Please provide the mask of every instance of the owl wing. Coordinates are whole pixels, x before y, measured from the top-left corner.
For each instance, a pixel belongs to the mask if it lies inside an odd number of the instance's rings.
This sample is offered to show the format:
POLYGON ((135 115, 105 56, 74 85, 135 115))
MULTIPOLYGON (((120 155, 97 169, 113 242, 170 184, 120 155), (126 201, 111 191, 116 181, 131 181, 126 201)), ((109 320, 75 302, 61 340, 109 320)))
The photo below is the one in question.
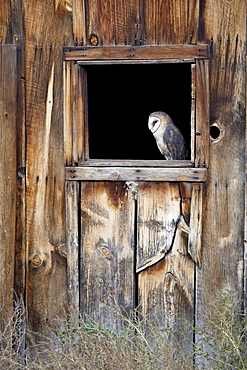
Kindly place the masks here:
POLYGON ((186 144, 182 135, 178 128, 174 125, 172 124, 168 124, 165 130, 163 137, 164 142, 167 146, 168 150, 170 154, 170 159, 173 160, 182 160, 187 159, 188 155, 186 144))

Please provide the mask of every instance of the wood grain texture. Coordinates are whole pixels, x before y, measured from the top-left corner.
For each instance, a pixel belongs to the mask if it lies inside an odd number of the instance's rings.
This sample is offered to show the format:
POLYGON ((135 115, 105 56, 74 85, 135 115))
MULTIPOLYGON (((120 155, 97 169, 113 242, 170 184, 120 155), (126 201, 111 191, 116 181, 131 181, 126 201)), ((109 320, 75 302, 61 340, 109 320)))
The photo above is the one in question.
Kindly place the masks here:
MULTIPOLYGON (((218 122, 221 134, 218 140, 212 138, 210 144, 210 172, 205 201, 203 205, 204 218, 203 227, 203 248, 202 269, 197 271, 197 313, 201 314, 207 309, 208 303, 219 297, 222 291, 230 290, 238 294, 241 300, 243 292, 243 246, 244 214, 244 185, 245 181, 244 168, 244 157, 246 121, 245 112, 246 103, 245 94, 246 77, 245 72, 246 44, 246 2, 238 1, 225 1, 221 0, 217 2, 209 0, 201 4, 200 15, 201 24, 199 31, 200 40, 211 40, 210 77, 210 112, 211 124, 218 122)), ((197 319, 203 321, 201 316, 197 319)))
POLYGON ((87 40, 86 29, 87 31, 86 22, 86 2, 81 0, 72 0, 72 5, 73 13, 72 11, 73 20, 72 25, 73 23, 73 28, 74 44, 77 45, 85 45, 87 44, 87 40))
POLYGON ((99 0, 95 1, 88 0, 84 1, 80 0, 73 0, 73 20, 75 40, 76 45, 93 45, 92 41, 100 45, 137 45, 152 44, 156 45, 163 44, 186 44, 197 42, 199 18, 199 0, 189 0, 185 1, 177 0, 162 1, 126 0, 108 1, 103 3, 99 0))
POLYGON ((191 162, 195 163, 195 148, 196 150, 195 143, 195 135, 196 129, 195 125, 196 115, 196 65, 193 63, 191 66, 191 141, 190 145, 191 151, 191 162))
POLYGON ((158 64, 179 64, 190 63, 194 62, 194 59, 190 58, 174 59, 139 59, 137 60, 133 59, 128 58, 124 59, 118 59, 110 60, 112 59, 102 60, 79 60, 77 61, 78 65, 83 66, 90 66, 95 65, 93 66, 100 65, 134 65, 138 64, 142 65, 153 64, 151 65, 158 64))
POLYGON ((67 294, 66 259, 63 253, 63 247, 65 243, 65 198, 63 165, 64 161, 63 144, 63 113, 62 44, 71 42, 72 34, 72 27, 69 9, 60 1, 48 1, 38 2, 29 0, 23 2, 23 10, 25 29, 26 108, 27 146, 26 195, 26 227, 27 261, 28 266, 26 295, 29 327, 34 331, 44 332, 47 325, 55 325, 55 317, 62 321, 66 318, 67 294), (59 35, 58 39, 55 35, 59 35))
POLYGON ((117 310, 128 312, 136 306, 134 301, 135 293, 134 270, 134 233, 135 201, 124 183, 118 182, 109 183, 101 182, 83 182, 81 189, 81 234, 81 265, 80 288, 80 304, 81 312, 86 314, 104 327, 110 329, 119 329, 120 317, 114 317, 114 312, 117 310))
POLYGON ((26 245, 25 234, 26 230, 25 207, 25 195, 26 181, 25 177, 26 169, 26 137, 25 114, 26 101, 25 100, 25 74, 24 43, 25 39, 24 35, 23 12, 23 4, 17 0, 11 1, 12 9, 11 17, 12 29, 12 42, 17 47, 17 98, 16 102, 17 108, 17 141, 16 145, 17 161, 17 187, 16 210, 16 234, 15 257, 15 283, 14 290, 17 297, 23 299, 25 292, 26 262, 26 245))
POLYGON ((194 163, 188 160, 177 161, 163 160, 125 160, 103 159, 89 159, 84 161, 80 161, 78 165, 81 167, 159 167, 165 167, 181 168, 188 167, 194 167, 194 163))
POLYGON ((186 43, 197 43, 198 41, 198 35, 200 23, 200 1, 198 0, 190 0, 187 2, 188 8, 188 16, 187 39, 186 43))
POLYGON ((13 1, 7 0, 3 2, 2 2, 1 6, 0 19, 0 44, 11 44, 12 42, 12 21, 12 16, 11 12, 12 2, 13 1))
POLYGON ((188 42, 188 38, 187 34, 188 30, 188 1, 178 0, 160 1, 156 1, 148 0, 143 2, 144 13, 143 17, 145 21, 145 38, 146 44, 175 44, 179 43, 183 44, 188 42))
POLYGON ((152 59, 156 60, 169 59, 201 59, 208 58, 208 49, 207 45, 201 44, 195 45, 173 45, 151 46, 139 46, 127 47, 123 46, 103 47, 64 47, 64 59, 69 61, 73 60, 75 61, 106 60, 123 60, 127 59, 132 60, 148 60, 152 59))
POLYGON ((199 13, 199 0, 185 0, 187 1, 180 0, 154 1, 150 0, 146 1, 142 1, 145 40, 145 44, 188 44, 198 42, 197 35, 198 35, 199 13))
POLYGON ((209 97, 210 93, 209 88, 209 65, 207 60, 196 61, 196 102, 195 106, 196 112, 196 119, 195 142, 195 167, 209 167, 209 136, 210 106, 209 97))
POLYGON ((191 205, 190 224, 190 229, 188 245, 188 252, 193 260, 200 266, 201 265, 202 245, 202 235, 203 213, 202 205, 203 199, 203 184, 193 184, 192 187, 191 205))
POLYGON ((68 285, 68 289, 69 309, 79 311, 79 229, 80 225, 79 214, 79 201, 80 197, 79 190, 79 182, 75 182, 66 182, 66 247, 64 253, 67 258, 67 267, 68 285))
POLYGON ((87 117, 87 84, 86 71, 73 62, 64 62, 63 70, 64 92, 64 161, 65 165, 74 166, 84 159, 85 151, 85 125, 87 117))
POLYGON ((138 21, 134 12, 136 7, 137 1, 135 0, 129 0, 107 1, 103 2, 99 0, 94 1, 90 0, 85 0, 85 19, 87 20, 86 27, 87 43, 90 45, 92 34, 96 37, 100 45, 131 44, 131 40, 135 37, 135 28, 138 28, 138 21))
MULTIPOLYGON (((139 202, 139 207, 136 211, 142 218, 138 239, 149 243, 145 255, 140 254, 140 264, 153 256, 148 254, 148 247, 154 256, 155 246, 159 245, 159 235, 165 237, 158 229, 167 216, 162 207, 167 203, 174 214, 181 215, 170 247, 156 264, 142 265, 139 271, 139 295, 143 312, 161 318, 156 323, 161 328, 169 322, 177 325, 180 317, 187 318, 192 322, 195 305, 197 324, 204 325, 200 315, 221 292, 227 289, 239 292, 239 298, 243 296, 243 278, 246 275, 246 253, 244 257, 245 147, 246 146, 246 2, 240 0, 4 0, 0 14, 0 43, 15 42, 22 62, 25 50, 25 61, 18 69, 21 87, 14 102, 10 92, 14 92, 9 83, 12 78, 14 58, 9 53, 6 58, 1 57, 1 220, 2 226, 2 294, 8 302, 12 301, 9 289, 13 286, 14 246, 16 220, 16 284, 19 293, 25 292, 24 278, 25 277, 24 255, 26 253, 27 272, 26 288, 28 318, 31 329, 42 331, 57 315, 63 320, 68 301, 65 228, 76 231, 76 213, 70 218, 67 227, 65 223, 64 157, 67 165, 73 166, 83 162, 83 151, 88 150, 83 142, 83 121, 79 118, 87 113, 83 104, 85 87, 82 68, 67 60, 63 71, 68 93, 65 94, 65 112, 63 110, 62 60, 63 46, 85 46, 86 50, 96 50, 99 57, 103 47, 123 47, 117 57, 123 58, 122 51, 133 47, 133 56, 136 50, 148 50, 134 45, 210 44, 210 60, 196 60, 195 85, 196 86, 196 165, 202 177, 198 181, 206 180, 206 184, 195 183, 179 168, 180 175, 168 185, 155 183, 159 169, 147 170, 142 179, 149 183, 141 183, 139 174, 122 170, 123 163, 112 167, 103 173, 104 169, 85 169, 91 165, 85 165, 84 170, 88 177, 67 168, 67 207, 71 215, 79 192, 74 182, 82 179, 90 180, 82 186, 85 196, 82 201, 83 241, 88 249, 82 249, 86 260, 80 261, 83 268, 85 263, 88 275, 83 279, 81 294, 88 294, 90 306, 83 306, 99 320, 108 303, 117 302, 133 308, 133 287, 126 279, 135 270, 130 260, 134 261, 131 236, 133 236, 135 206, 133 204, 139 202), (130 256, 126 263, 125 254, 121 254, 123 265, 119 264, 118 246, 124 244, 130 256), (219 126, 220 136, 209 140, 210 125, 219 126), (17 211, 15 209, 16 172, 13 171, 18 163, 17 211), (135 194, 135 184, 129 184, 129 191, 123 182, 138 180, 139 188, 135 194), (121 282, 121 294, 112 271, 118 271, 121 282), (17 119, 17 131, 14 130, 14 113, 16 103, 18 108, 17 119), (124 234, 120 225, 124 219, 128 226, 128 235, 124 234), (2 102, 11 101, 10 109, 6 110, 2 102), (96 266, 99 272, 98 276, 89 266, 96 266), (96 284, 98 295, 90 288, 96 284), (149 239, 149 233, 156 242, 152 244, 149 239), (175 181, 192 181, 192 183, 178 183, 175 181), (28 161, 25 179, 25 159, 28 161), (15 133, 19 136, 15 147, 15 133), (63 115, 65 115, 65 130, 63 125, 63 115), (87 49, 87 46, 94 46, 96 49, 87 49), (17 160, 12 145, 17 151, 17 160), (65 157, 63 147, 65 135, 65 157), (116 219, 119 233, 116 232, 116 219)), ((78 288, 74 279, 74 303, 78 302, 78 288)), ((161 59, 139 60, 160 62, 161 59)), ((72 280, 72 271, 69 270, 69 280, 72 280)), ((104 325, 112 325, 105 318, 104 325)), ((1 53, 8 46, 1 46, 1 53)), ((71 262, 76 264, 71 253, 71 262)))
POLYGON ((207 180, 207 169, 183 168, 167 168, 133 167, 86 167, 66 167, 66 180, 99 181, 131 181, 129 180, 138 181, 172 181, 170 182, 178 181, 203 182, 207 180))
POLYGON ((16 137, 16 122, 17 114, 16 110, 17 88, 17 47, 14 45, 0 45, 0 74, 1 78, 0 91, 0 184, 0 197, 1 201, 0 214, 0 222, 1 264, 0 268, 1 272, 0 277, 1 287, 0 292, 1 320, 0 324, 2 329, 2 325, 11 317, 13 304, 14 274, 15 250, 15 236, 16 214, 16 146, 17 142, 16 137))
POLYGON ((74 165, 73 158, 73 143, 74 139, 73 130, 73 124, 74 96, 74 75, 72 71, 74 67, 74 62, 64 62, 63 67, 64 96, 63 108, 64 110, 64 163, 67 165, 74 165))
POLYGON ((138 210, 137 219, 138 225, 137 248, 137 262, 139 297, 140 308, 143 315, 147 317, 161 331, 168 326, 174 328, 174 334, 180 336, 175 330, 189 330, 184 320, 192 321, 194 310, 194 263, 188 255, 188 233, 183 230, 179 226, 179 220, 183 217, 189 225, 189 218, 191 202, 191 185, 184 183, 180 184, 176 183, 163 183, 144 183, 138 187, 138 210))
POLYGON ((147 184, 138 186, 138 237, 137 260, 137 272, 141 271, 141 269, 146 268, 151 264, 158 262, 161 259, 171 250, 181 214, 180 213, 180 199, 179 188, 177 183, 172 184, 168 182, 163 183, 147 184), (150 200, 145 200, 152 195, 154 199, 150 200))

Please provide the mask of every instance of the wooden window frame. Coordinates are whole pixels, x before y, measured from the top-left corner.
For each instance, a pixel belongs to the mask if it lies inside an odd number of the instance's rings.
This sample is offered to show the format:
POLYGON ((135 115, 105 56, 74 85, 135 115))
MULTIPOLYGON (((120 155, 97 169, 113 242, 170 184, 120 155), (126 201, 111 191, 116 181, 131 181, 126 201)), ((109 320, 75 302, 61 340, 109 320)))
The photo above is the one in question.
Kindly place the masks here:
POLYGON ((140 181, 178 181, 205 182, 208 164, 209 130, 209 97, 208 74, 208 60, 209 56, 208 45, 202 44, 198 45, 170 45, 148 46, 137 46, 131 47, 127 46, 75 47, 64 47, 64 116, 66 180, 125 181, 129 180, 140 181), (158 160, 121 160, 89 159, 87 97, 87 83, 86 72, 83 67, 90 65, 139 64, 165 64, 167 63, 190 63, 192 80, 191 99, 191 160, 176 161, 158 160))

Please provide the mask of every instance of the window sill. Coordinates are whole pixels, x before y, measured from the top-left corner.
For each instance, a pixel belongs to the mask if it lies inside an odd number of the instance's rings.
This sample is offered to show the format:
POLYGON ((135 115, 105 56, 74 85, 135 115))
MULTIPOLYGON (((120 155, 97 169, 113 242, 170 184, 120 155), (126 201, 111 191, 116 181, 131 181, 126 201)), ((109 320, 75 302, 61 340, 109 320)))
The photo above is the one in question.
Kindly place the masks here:
POLYGON ((65 172, 66 180, 75 181, 170 181, 177 182, 181 181, 186 182, 207 182, 207 168, 175 168, 155 167, 157 168, 149 167, 108 167, 96 166, 92 167, 86 166, 82 167, 66 167, 65 172))
POLYGON ((163 167, 165 168, 170 167, 168 168, 194 167, 194 163, 189 160, 181 160, 183 161, 175 160, 153 160, 121 160, 101 159, 91 159, 79 162, 79 166, 82 167, 137 167, 163 167))

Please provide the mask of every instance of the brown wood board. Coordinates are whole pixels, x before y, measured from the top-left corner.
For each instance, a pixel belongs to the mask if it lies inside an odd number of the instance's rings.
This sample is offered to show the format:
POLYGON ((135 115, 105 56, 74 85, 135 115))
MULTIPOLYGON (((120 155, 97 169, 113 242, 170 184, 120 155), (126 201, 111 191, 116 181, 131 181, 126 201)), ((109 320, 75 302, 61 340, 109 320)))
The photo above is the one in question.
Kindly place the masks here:
POLYGON ((94 181, 131 181, 129 180, 138 181, 180 181, 199 182, 203 182, 207 180, 207 169, 187 168, 161 168, 139 167, 92 167, 66 167, 66 180, 76 180, 85 181, 89 180, 94 181))
MULTIPOLYGON (((203 325, 202 314, 214 299, 227 289, 237 292, 242 299, 246 267, 243 248, 246 204, 244 193, 245 186, 246 102, 246 2, 238 0, 224 1, 168 0, 163 2, 127 0, 113 1, 56 0, 39 2, 32 0, 21 2, 6 0, 2 7, 0 17, 0 42, 17 43, 19 55, 25 56, 25 62, 17 69, 21 85, 15 102, 18 108, 17 145, 14 138, 14 107, 7 118, 2 104, 3 143, 1 148, 2 207, 7 222, 2 261, 4 271, 8 271, 8 284, 1 289, 8 289, 12 285, 13 269, 12 253, 15 230, 13 226, 16 222, 16 267, 16 287, 19 293, 25 292, 29 324, 32 329, 40 331, 56 317, 65 318, 68 299, 65 229, 71 234, 72 227, 66 226, 64 176, 72 183, 83 179, 89 181, 92 186, 94 180, 99 182, 95 187, 95 199, 100 198, 101 206, 106 208, 99 192, 101 182, 108 179, 106 189, 120 179, 121 186, 130 179, 140 184, 139 197, 147 193, 147 198, 140 200, 147 208, 139 212, 148 215, 157 207, 152 192, 158 196, 160 203, 168 201, 171 188, 187 193, 180 205, 185 209, 170 254, 148 268, 140 271, 140 295, 148 312, 153 303, 154 310, 163 315, 161 325, 165 322, 169 309, 178 316, 193 318, 191 302, 196 307, 196 323, 203 325), (65 79, 67 88, 63 106, 62 65, 64 47, 74 53, 80 48, 80 53, 92 53, 88 62, 103 63, 130 63, 179 62, 196 60, 195 87, 196 102, 195 143, 195 165, 202 169, 200 181, 206 180, 203 186, 199 183, 195 184, 185 171, 187 164, 172 164, 179 170, 168 188, 163 188, 165 201, 161 196, 161 191, 152 180, 168 179, 162 171, 159 178, 153 174, 159 172, 159 163, 154 170, 141 169, 147 182, 146 191, 136 170, 149 165, 138 163, 118 164, 86 163, 83 168, 70 172, 71 168, 64 170, 64 163, 72 167, 83 163, 87 144, 83 142, 84 138, 83 126, 87 111, 84 105, 86 86, 83 69, 69 60, 65 60, 65 79), (193 52, 188 59, 182 57, 182 50, 194 50, 200 45, 210 45, 210 50, 198 59, 193 52), (175 45, 175 59, 158 59, 162 57, 157 51, 155 60, 147 50, 172 50, 175 45), (194 223, 193 230, 190 235, 191 245, 186 256, 178 251, 186 251, 184 240, 186 233, 194 223), (17 211, 13 204, 16 200, 12 199, 16 173, 18 173, 18 190, 17 211), (210 127, 213 123, 219 130, 220 134, 218 138, 209 137, 210 127), (153 293, 158 285, 161 308, 157 307, 153 293), (181 183, 175 186, 176 181, 190 181, 194 184, 192 190, 181 183), (116 51, 113 60, 111 54, 102 57, 102 50, 116 51), (89 167, 112 167, 102 170, 89 167), (195 285, 191 282, 194 270, 195 285), (67 120, 63 128, 63 114, 67 120), (17 155, 18 172, 16 168, 16 151, 17 155), (135 168, 126 170, 123 166, 135 168), (86 178, 80 172, 85 170, 86 178), (180 281, 186 281, 184 288, 180 281), (194 256, 189 262, 188 255, 194 256), (25 276, 25 263, 28 270, 25 276)), ((15 60, 9 56, 6 60, 2 58, 1 92, 6 100, 13 89, 6 89, 13 72, 11 67, 15 60)), ((78 194, 76 189, 69 206, 69 215, 73 213, 73 205, 78 194)), ((69 281, 73 272, 69 270, 69 281)))
POLYGON ((127 46, 115 46, 111 47, 107 46, 100 47, 64 47, 64 59, 69 61, 70 60, 78 61, 79 60, 126 60, 124 59, 133 60, 146 60, 155 59, 153 60, 172 59, 203 59, 208 58, 208 45, 164 45, 160 46, 135 46, 131 47, 127 46))
POLYGON ((131 192, 130 193, 123 182, 84 182, 81 186, 81 258, 80 265, 81 269, 80 282, 80 304, 81 312, 87 315, 107 329, 119 329, 121 321, 120 315, 115 317, 115 313, 120 310, 126 313, 135 308, 135 304, 134 299, 135 295, 134 268, 134 232, 135 202, 131 192))
POLYGON ((49 332, 47 325, 57 326, 66 319, 66 310, 68 306, 68 296, 66 258, 64 254, 65 236, 65 203, 63 133, 63 78, 62 46, 70 42, 72 38, 72 25, 70 11, 62 1, 39 2, 31 0, 25 1, 23 3, 23 19, 25 31, 25 60, 26 82, 26 136, 27 140, 26 151, 26 242, 27 252, 26 297, 28 324, 31 329, 40 333, 49 332))
POLYGON ((154 325, 161 331, 168 327, 172 327, 174 335, 179 338, 179 329, 188 334, 190 330, 188 323, 192 323, 194 311, 194 263, 188 254, 188 232, 179 226, 182 218, 189 228, 189 221, 191 194, 191 184, 185 183, 180 184, 176 183, 163 183, 142 183, 138 188, 137 236, 137 262, 139 301, 141 313, 154 325))
POLYGON ((16 155, 16 123, 17 113, 16 109, 17 89, 17 47, 14 45, 0 45, 0 74, 1 78, 0 89, 0 142, 0 197, 1 201, 0 214, 0 223, 1 263, 1 279, 0 302, 1 307, 0 324, 2 330, 5 323, 12 317, 13 304, 14 274, 15 250, 15 237, 16 215, 16 166, 17 162, 16 155))
POLYGON ((85 135, 84 130, 87 114, 87 86, 86 71, 77 64, 69 61, 64 62, 63 70, 64 92, 64 163, 67 165, 75 165, 84 159, 85 151, 85 141, 84 143, 85 135))
POLYGON ((205 321, 203 315, 223 292, 230 290, 241 300, 243 296, 243 282, 244 276, 243 271, 244 252, 243 248, 244 210, 245 159, 243 154, 245 150, 246 113, 245 115, 246 100, 246 2, 236 1, 225 2, 220 0, 216 2, 212 1, 201 3, 199 36, 200 40, 211 40, 209 84, 210 92, 210 125, 217 123, 221 135, 217 138, 211 137, 209 149, 209 164, 210 168, 207 187, 202 206, 204 219, 202 243, 203 247, 202 260, 202 268, 197 270, 196 279, 197 292, 196 323, 203 326, 205 321))
POLYGON ((195 106, 196 116, 195 145, 195 167, 209 167, 209 135, 210 113, 210 103, 209 98, 210 94, 209 85, 209 64, 208 60, 198 60, 196 63, 196 77, 195 106))
POLYGON ((194 167, 194 163, 193 163, 189 160, 184 160, 180 161, 178 160, 174 161, 166 160, 125 160, 103 159, 99 159, 101 160, 93 159, 89 159, 84 161, 80 161, 78 165, 80 167, 167 167, 175 167, 179 168, 184 167, 194 167))
POLYGON ((122 45, 126 44, 139 43, 139 39, 142 39, 143 30, 143 26, 141 23, 141 11, 138 0, 119 0, 114 2, 110 1, 105 1, 103 4, 101 0, 97 0, 92 2, 78 0, 74 0, 73 4, 76 10, 73 14, 73 30, 75 42, 79 45, 95 45, 100 44, 109 45, 122 45))
POLYGON ((79 182, 66 182, 66 244, 64 247, 64 254, 67 258, 67 265, 68 287, 68 292, 69 308, 73 311, 74 310, 79 311, 79 248, 79 229, 80 225, 79 214, 79 208, 80 206, 79 201, 80 197, 79 190, 79 182))

